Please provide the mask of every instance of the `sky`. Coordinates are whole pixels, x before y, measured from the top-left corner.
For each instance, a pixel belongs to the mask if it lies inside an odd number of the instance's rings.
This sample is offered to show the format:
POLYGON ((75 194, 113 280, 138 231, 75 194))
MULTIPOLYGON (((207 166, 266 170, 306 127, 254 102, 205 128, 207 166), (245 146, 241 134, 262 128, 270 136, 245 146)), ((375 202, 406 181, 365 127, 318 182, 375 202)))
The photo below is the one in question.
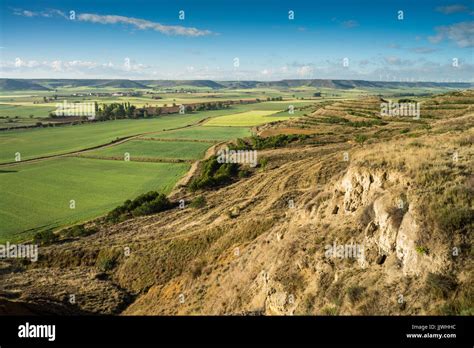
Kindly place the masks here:
POLYGON ((152 79, 270 80, 314 78, 406 81, 474 82, 474 2, 461 0, 448 1, 434 0, 291 0, 286 1, 270 0, 132 0, 59 1, 49 0, 22 1, 0 0, 0 77, 23 78, 107 78, 152 79))

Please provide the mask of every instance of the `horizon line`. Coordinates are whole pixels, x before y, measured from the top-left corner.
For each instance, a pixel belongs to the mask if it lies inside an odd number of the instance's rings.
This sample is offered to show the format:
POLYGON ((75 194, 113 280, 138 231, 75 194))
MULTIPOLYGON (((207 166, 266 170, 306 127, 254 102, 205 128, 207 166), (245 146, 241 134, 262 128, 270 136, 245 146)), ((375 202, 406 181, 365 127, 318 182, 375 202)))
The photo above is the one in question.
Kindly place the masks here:
POLYGON ((47 78, 43 77, 39 78, 31 77, 27 78, 23 77, 0 77, 0 79, 7 80, 5 79, 16 80, 86 80, 101 80, 108 81, 112 80, 127 81, 202 81, 225 82, 259 82, 266 83, 271 82, 294 81, 358 81, 380 83, 380 82, 389 83, 422 83, 453 84, 457 83, 474 84, 474 81, 453 81, 449 82, 443 81, 433 81, 431 80, 427 81, 421 80, 415 81, 391 80, 375 80, 353 79, 325 78, 312 78, 306 79, 298 78, 294 78, 271 80, 239 80, 205 79, 140 79, 118 78, 47 78))

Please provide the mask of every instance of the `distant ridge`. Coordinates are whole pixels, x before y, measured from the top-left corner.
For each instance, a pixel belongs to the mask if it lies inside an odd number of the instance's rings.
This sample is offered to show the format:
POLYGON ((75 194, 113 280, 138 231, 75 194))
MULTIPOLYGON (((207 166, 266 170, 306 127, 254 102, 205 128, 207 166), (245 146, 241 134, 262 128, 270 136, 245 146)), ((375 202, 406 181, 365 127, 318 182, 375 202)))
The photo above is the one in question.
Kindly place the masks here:
POLYGON ((94 86, 99 88, 103 87, 124 88, 151 88, 147 86, 138 82, 131 80, 112 80, 101 84, 96 85, 94 86))
POLYGON ((35 83, 30 80, 14 79, 0 79, 0 90, 6 91, 21 90, 49 90, 49 88, 43 86, 35 83))
POLYGON ((431 88, 459 88, 464 89, 474 87, 474 83, 466 82, 409 82, 387 81, 346 80, 328 79, 289 79, 277 81, 224 81, 202 80, 139 80, 117 79, 18 79, 0 78, 0 91, 27 90, 49 90, 57 88, 72 87, 113 88, 139 89, 154 88, 171 88, 183 86, 217 89, 225 88, 232 89, 245 89, 262 87, 285 88, 307 87, 326 88, 344 89, 365 88, 393 88, 408 87, 431 88))
POLYGON ((157 87, 170 87, 183 86, 202 87, 206 87, 216 89, 221 88, 225 88, 224 84, 211 80, 137 80, 137 82, 150 86, 157 87))

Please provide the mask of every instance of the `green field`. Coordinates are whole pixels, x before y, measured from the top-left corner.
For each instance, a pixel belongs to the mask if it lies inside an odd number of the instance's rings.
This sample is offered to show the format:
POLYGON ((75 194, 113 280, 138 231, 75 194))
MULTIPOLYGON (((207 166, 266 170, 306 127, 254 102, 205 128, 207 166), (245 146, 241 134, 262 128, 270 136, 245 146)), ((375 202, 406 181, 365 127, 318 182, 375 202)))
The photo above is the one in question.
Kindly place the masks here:
POLYGON ((121 120, 93 123, 80 125, 5 131, 0 133, 0 163, 10 162, 14 160, 15 153, 19 151, 22 160, 49 155, 60 154, 92 147, 108 143, 119 138, 147 133, 160 132, 166 129, 171 129, 193 124, 209 116, 210 113, 219 114, 225 113, 223 109, 214 112, 179 115, 165 116, 157 118, 133 120, 121 120))
POLYGON ((206 126, 220 126, 243 127, 247 127, 254 126, 276 121, 280 121, 289 119, 292 115, 284 116, 272 116, 275 112, 275 110, 255 110, 251 111, 222 116, 213 118, 204 124, 206 126))
POLYGON ((132 162, 135 159, 146 158, 151 159, 155 158, 164 159, 171 159, 196 160, 202 157, 207 149, 212 145, 212 143, 204 142, 176 141, 135 140, 115 146, 101 149, 86 153, 85 156, 90 156, 118 158, 125 158, 125 153, 128 153, 132 162))
MULTIPOLYGON (((216 142, 251 136, 250 126, 287 119, 291 116, 285 111, 289 105, 295 104, 295 114, 302 113, 297 108, 309 103, 292 100, 286 102, 269 102, 235 105, 227 109, 190 113, 183 115, 176 114, 145 119, 131 119, 52 127, 0 131, 0 163, 13 162, 18 151, 22 160, 40 158, 38 161, 4 166, 0 168, 2 199, 0 203, 0 241, 21 241, 32 237, 36 232, 48 229, 54 229, 91 219, 106 213, 127 199, 135 197, 142 193, 152 190, 168 193, 190 168, 190 163, 173 163, 179 160, 192 161, 202 158, 206 150, 216 142), (41 157, 63 154, 100 146, 104 147, 83 152, 77 157, 60 157, 42 160, 41 157), (70 200, 76 200, 76 209, 69 209, 70 200), (130 162, 123 160, 126 152, 130 153, 130 162), (154 163, 161 160, 167 163, 154 163)), ((35 124, 38 120, 24 116, 14 120, 2 119, 4 125, 8 126, 12 120, 17 124, 35 124)), ((27 95, 18 95, 17 102, 26 115, 31 111, 27 95)), ((229 99, 229 95, 217 94, 211 98, 229 99)), ((230 92, 234 96, 253 97, 249 95, 242 96, 240 92, 230 92)), ((0 99, 7 99, 11 96, 4 96, 0 99)), ((45 109, 45 105, 35 106, 45 109)), ((146 101, 134 100, 138 103, 146 101)))
POLYGON ((0 219, 1 223, 0 242, 21 240, 30 237, 36 231, 65 225, 92 218, 107 212, 127 199, 133 198, 142 193, 152 190, 168 193, 179 178, 183 176, 189 168, 189 164, 183 163, 156 163, 130 162, 75 158, 62 158, 47 160, 36 163, 24 164, 0 170, 0 186, 2 193, 2 198, 0 202, 0 219), (76 200, 76 209, 69 209, 70 200, 76 200))
POLYGON ((22 118, 29 118, 30 116, 39 117, 48 117, 49 113, 57 108, 53 105, 34 105, 36 104, 23 105, 16 103, 14 104, 0 104, 0 117, 4 117, 8 116, 11 118, 19 117, 22 118))
POLYGON ((213 141, 218 141, 229 140, 237 138, 241 138, 250 136, 252 134, 248 128, 228 127, 221 127, 217 126, 213 127, 206 127, 200 126, 198 127, 192 127, 184 129, 169 131, 153 135, 143 136, 144 139, 150 138, 167 139, 191 139, 213 141))

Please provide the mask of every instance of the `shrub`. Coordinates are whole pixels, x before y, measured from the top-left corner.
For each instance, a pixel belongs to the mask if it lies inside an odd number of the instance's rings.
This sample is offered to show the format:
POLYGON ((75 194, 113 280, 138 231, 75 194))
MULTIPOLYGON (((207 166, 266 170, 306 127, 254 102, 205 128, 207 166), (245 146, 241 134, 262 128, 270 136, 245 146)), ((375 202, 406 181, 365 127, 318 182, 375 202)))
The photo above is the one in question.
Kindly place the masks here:
POLYGON ((99 230, 95 227, 91 228, 87 228, 83 225, 76 225, 69 228, 62 230, 60 234, 63 236, 68 238, 77 237, 87 236, 95 233, 99 230))
POLYGON ((106 220, 112 222, 120 222, 130 218, 144 215, 148 215, 169 209, 173 206, 165 195, 155 191, 151 191, 135 198, 137 199, 125 201, 121 206, 119 206, 107 214, 106 220))
POLYGON ((96 260, 96 267, 103 271, 108 271, 112 269, 116 266, 118 259, 121 253, 120 249, 102 249, 99 253, 96 260))
POLYGON ((266 158, 262 158, 258 161, 259 163, 259 167, 263 169, 265 169, 268 163, 268 159, 266 158))
POLYGON ((352 286, 347 289, 347 294, 350 301, 353 305, 354 304, 361 300, 362 295, 365 290, 365 288, 364 287, 356 286, 352 286))
POLYGON ((251 171, 246 169, 241 169, 240 171, 239 169, 238 177, 241 178, 245 178, 250 176, 251 175, 251 171))
POLYGON ((206 205, 206 201, 204 197, 202 196, 196 196, 192 201, 190 205, 193 208, 201 208, 205 206, 206 205))
POLYGON ((238 176, 239 169, 239 165, 235 163, 218 163, 217 158, 215 156, 205 161, 199 177, 193 180, 189 187, 193 191, 200 189, 213 188, 221 186, 232 182, 234 178, 238 176))
POLYGON ((430 293, 436 297, 445 299, 449 296, 451 292, 455 290, 457 285, 455 279, 449 276, 441 275, 439 274, 429 273, 426 280, 426 287, 429 293, 430 293))
POLYGON ((371 127, 375 125, 381 125, 381 126, 389 124, 387 122, 377 119, 374 120, 364 121, 352 121, 347 123, 349 126, 357 128, 362 127, 371 127))
POLYGON ((457 292, 456 296, 454 299, 446 301, 446 303, 440 307, 438 311, 440 315, 451 315, 474 316, 474 290, 468 286, 467 289, 461 289, 461 291, 457 292))
POLYGON ((325 315, 330 316, 334 316, 338 315, 339 311, 337 307, 335 306, 331 306, 333 307, 324 307, 322 310, 322 314, 325 315))
POLYGON ((245 140, 243 139, 237 139, 237 143, 231 147, 231 149, 238 150, 258 150, 270 148, 276 148, 283 147, 287 145, 292 142, 303 140, 309 137, 308 135, 282 134, 278 134, 280 135, 265 137, 253 136, 245 140))
POLYGON ((33 240, 35 244, 46 245, 52 244, 58 240, 58 235, 57 235, 51 230, 47 230, 36 233, 33 240))
POLYGON ((439 216, 437 222, 439 227, 444 231, 450 233, 461 229, 471 224, 474 220, 474 211, 467 207, 444 207, 438 210, 439 216))
POLYGON ((427 247, 421 246, 417 246, 415 249, 419 254, 423 255, 427 255, 429 253, 429 249, 427 247))
POLYGON ((368 140, 368 136, 363 134, 357 134, 355 137, 355 141, 360 144, 362 144, 366 141, 368 140))

